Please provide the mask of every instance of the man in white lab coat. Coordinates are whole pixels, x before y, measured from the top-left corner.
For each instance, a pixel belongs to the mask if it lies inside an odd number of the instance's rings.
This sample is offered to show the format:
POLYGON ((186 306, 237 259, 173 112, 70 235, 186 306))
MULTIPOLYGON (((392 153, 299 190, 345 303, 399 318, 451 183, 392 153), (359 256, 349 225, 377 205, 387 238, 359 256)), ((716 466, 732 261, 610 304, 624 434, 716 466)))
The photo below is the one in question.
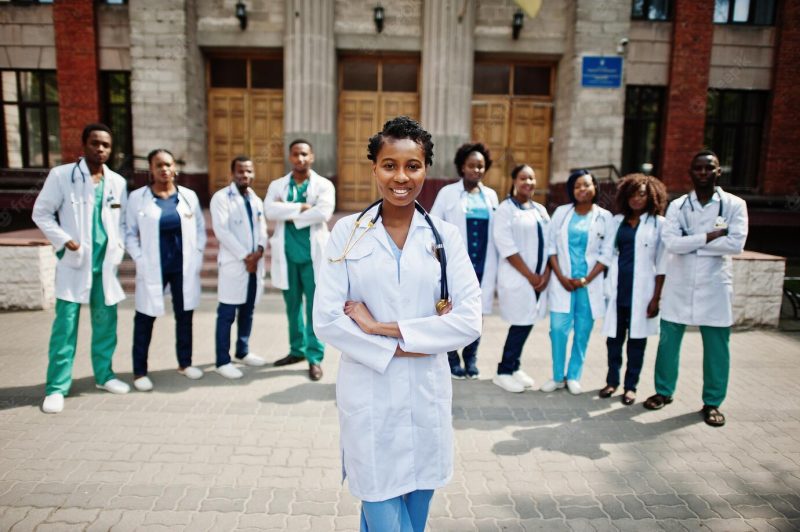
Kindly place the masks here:
POLYGON ((262 201, 250 187, 254 178, 254 164, 248 156, 237 156, 231 163, 231 182, 229 186, 216 192, 210 202, 213 230, 219 242, 218 267, 218 305, 216 327, 216 372, 226 378, 237 379, 243 376, 242 371, 231 363, 230 350, 230 335, 233 322, 237 321, 238 328, 235 354, 237 361, 249 366, 263 366, 267 361, 249 351, 249 339, 252 328, 254 308, 260 299, 263 291, 264 266, 263 255, 267 242, 267 230, 262 201))
POLYGON ((680 345, 686 325, 699 326, 703 342, 703 415, 705 423, 717 427, 725 424, 725 416, 718 410, 727 393, 730 360, 729 345, 730 329, 733 322, 732 309, 732 256, 743 252, 748 230, 748 215, 745 201, 722 190, 716 184, 722 172, 718 157, 712 151, 704 150, 693 156, 689 171, 694 188, 691 192, 672 201, 667 211, 662 238, 668 252, 665 283, 662 295, 661 328, 655 371, 655 394, 644 402, 645 409, 657 410, 672 402, 678 375, 680 345))
POLYGON ((121 395, 129 391, 129 386, 115 377, 112 368, 112 358, 117 342, 117 303, 125 297, 117 277, 117 268, 124 255, 125 211, 127 200, 127 184, 124 178, 105 166, 112 149, 112 131, 104 124, 88 124, 83 131, 82 138, 84 155, 76 162, 55 167, 50 172, 34 205, 32 219, 52 244, 59 259, 56 268, 56 308, 50 341, 45 400, 41 409, 46 413, 61 413, 72 382, 72 369, 76 348, 80 309, 82 304, 89 304, 92 327, 91 358, 97 388, 121 395))

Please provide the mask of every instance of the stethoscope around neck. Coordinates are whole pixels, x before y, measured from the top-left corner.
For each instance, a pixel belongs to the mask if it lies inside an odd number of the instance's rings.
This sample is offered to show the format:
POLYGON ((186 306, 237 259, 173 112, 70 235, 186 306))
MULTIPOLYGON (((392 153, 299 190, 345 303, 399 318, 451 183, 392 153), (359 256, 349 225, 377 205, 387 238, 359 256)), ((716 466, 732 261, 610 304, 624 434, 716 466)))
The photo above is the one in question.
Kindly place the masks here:
MULTIPOLYGON (((334 263, 343 262, 349 253, 376 223, 382 215, 382 207, 383 199, 380 199, 369 206, 358 215, 345 245, 341 256, 333 258, 329 258, 329 262, 334 263), (365 229, 363 233, 353 241, 353 238, 357 229, 362 226, 362 221, 370 210, 377 206, 377 210, 370 220, 364 225, 365 229)), ((434 248, 435 256, 439 262, 441 271, 440 280, 440 297, 436 304, 436 309, 439 314, 447 307, 449 300, 449 292, 446 273, 447 269, 447 260, 442 238, 431 219, 429 215, 421 205, 415 201, 414 207, 425 219, 432 231, 435 243, 434 248)))
MULTIPOLYGON (((687 194, 679 209, 682 212, 685 224, 681 223, 681 230, 682 236, 689 236, 688 228, 689 224, 688 215, 684 208, 688 202, 691 212, 694 212, 695 210, 690 194, 687 194)), ((714 193, 719 197, 719 205, 717 219, 723 219, 723 199, 719 187, 715 187, 714 193)))
MULTIPOLYGON (((180 189, 179 185, 175 185, 176 193, 183 201, 189 209, 189 212, 181 215, 188 219, 192 218, 194 214, 191 209, 191 205, 187 198, 180 189)), ((153 204, 157 204, 157 196, 153 192, 151 185, 146 185, 151 198, 153 204)), ((140 211, 140 215, 144 215, 143 211, 140 211)), ((165 199, 164 197, 160 199, 165 199)))

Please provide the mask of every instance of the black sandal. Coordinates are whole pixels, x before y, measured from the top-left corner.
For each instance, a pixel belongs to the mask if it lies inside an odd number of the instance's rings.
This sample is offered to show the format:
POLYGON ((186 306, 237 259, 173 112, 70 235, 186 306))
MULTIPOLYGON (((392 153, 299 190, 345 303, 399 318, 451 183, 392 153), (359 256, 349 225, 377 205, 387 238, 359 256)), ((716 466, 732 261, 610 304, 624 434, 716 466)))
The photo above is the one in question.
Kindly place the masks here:
POLYGON ((651 410, 658 410, 669 404, 673 403, 673 398, 670 396, 666 396, 659 394, 655 394, 647 399, 643 404, 644 408, 651 410))
POLYGON ((720 427, 725 425, 726 421, 725 416, 719 411, 718 407, 708 405, 704 405, 701 411, 702 416, 703 415, 705 423, 713 427, 720 427))
POLYGON ((621 400, 622 404, 629 406, 634 404, 636 398, 635 391, 631 390, 626 390, 624 394, 622 395, 621 400))
POLYGON ((601 398, 608 398, 610 397, 616 392, 617 388, 616 386, 607 385, 598 392, 598 396, 601 398))

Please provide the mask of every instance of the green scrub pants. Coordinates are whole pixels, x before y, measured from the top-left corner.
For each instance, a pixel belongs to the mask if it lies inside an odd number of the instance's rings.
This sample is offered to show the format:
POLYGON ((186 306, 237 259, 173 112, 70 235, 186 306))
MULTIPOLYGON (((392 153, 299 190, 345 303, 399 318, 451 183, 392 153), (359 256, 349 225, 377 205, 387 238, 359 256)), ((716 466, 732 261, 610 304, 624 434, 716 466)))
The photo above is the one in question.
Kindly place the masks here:
MULTIPOLYGON (((725 399, 728 385, 730 361, 729 343, 730 335, 730 327, 699 326, 703 344, 703 399, 704 405, 719 407, 725 399)), ((680 348, 686 325, 670 322, 662 319, 655 369, 655 385, 656 393, 666 396, 673 396, 678 376, 680 348)))
POLYGON ((287 260, 287 268, 289 289, 283 291, 289 327, 290 355, 306 358, 310 364, 319 365, 323 359, 324 349, 324 344, 318 340, 313 329, 313 304, 315 289, 313 262, 297 263, 287 260), (305 322, 303 315, 303 296, 305 296, 305 322))
MULTIPOLYGON (((76 349, 81 304, 57 299, 55 308, 56 314, 53 324, 49 347, 49 361, 47 373, 46 394, 60 393, 66 396, 70 389, 72 381, 72 370, 76 349)), ((116 377, 112 369, 112 358, 117 342, 117 305, 105 306, 101 272, 93 274, 90 300, 90 311, 92 328, 91 357, 96 384, 101 385, 116 377)))

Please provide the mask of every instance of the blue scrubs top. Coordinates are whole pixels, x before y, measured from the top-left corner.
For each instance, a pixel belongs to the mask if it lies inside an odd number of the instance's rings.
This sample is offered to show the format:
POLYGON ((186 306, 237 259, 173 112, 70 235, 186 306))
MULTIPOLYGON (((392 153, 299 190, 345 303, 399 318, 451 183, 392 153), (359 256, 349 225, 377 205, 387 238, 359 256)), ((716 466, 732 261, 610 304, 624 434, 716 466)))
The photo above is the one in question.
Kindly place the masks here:
POLYGON ((466 222, 468 254, 479 281, 482 282, 482 276, 484 271, 485 261, 487 253, 490 212, 490 207, 483 194, 480 190, 476 193, 468 193, 466 209, 466 222))
POLYGON ((588 265, 586 259, 586 252, 591 221, 589 212, 585 216, 574 212, 569 222, 568 229, 568 238, 571 272, 571 278, 578 278, 585 277, 588 272, 588 265))
POLYGON ((617 297, 617 307, 630 308, 632 305, 632 294, 635 252, 635 239, 638 226, 633 227, 625 220, 620 226, 617 236, 617 245, 619 250, 618 265, 618 275, 617 284, 618 288, 617 297))
POLYGON ((181 221, 180 215, 177 210, 178 200, 178 192, 165 199, 155 196, 156 204, 161 210, 161 214, 159 223, 160 239, 160 256, 162 275, 177 273, 182 271, 182 244, 181 221))

